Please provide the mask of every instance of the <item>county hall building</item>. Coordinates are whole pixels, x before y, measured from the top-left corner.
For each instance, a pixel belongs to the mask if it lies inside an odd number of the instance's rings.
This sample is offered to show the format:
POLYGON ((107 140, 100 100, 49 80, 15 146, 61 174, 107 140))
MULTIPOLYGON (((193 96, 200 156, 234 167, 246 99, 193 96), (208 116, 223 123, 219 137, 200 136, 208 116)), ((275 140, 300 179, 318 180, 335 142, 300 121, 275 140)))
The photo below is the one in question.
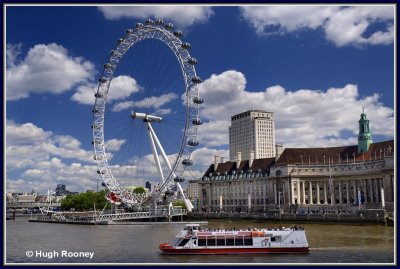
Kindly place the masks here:
MULTIPOLYGON (((358 145, 335 147, 311 148, 287 148, 275 157, 255 158, 254 147, 249 149, 249 153, 237 152, 234 159, 231 151, 231 161, 221 162, 221 158, 217 156, 199 181, 199 210, 205 212, 263 212, 277 209, 288 212, 298 212, 304 210, 320 212, 331 211, 353 211, 359 208, 368 209, 385 207, 389 211, 393 211, 394 193, 395 188, 394 175, 394 140, 373 143, 367 116, 363 111, 359 121, 359 128, 358 145), (242 160, 242 155, 250 157, 242 160)), ((251 120, 251 113, 263 113, 259 111, 250 111, 234 120, 251 120)), ((274 125, 270 122, 272 114, 268 113, 269 124, 256 123, 258 127, 263 125, 271 130, 274 125)), ((232 140, 232 128, 230 132, 232 140)), ((243 133, 239 134, 245 137, 243 133)))

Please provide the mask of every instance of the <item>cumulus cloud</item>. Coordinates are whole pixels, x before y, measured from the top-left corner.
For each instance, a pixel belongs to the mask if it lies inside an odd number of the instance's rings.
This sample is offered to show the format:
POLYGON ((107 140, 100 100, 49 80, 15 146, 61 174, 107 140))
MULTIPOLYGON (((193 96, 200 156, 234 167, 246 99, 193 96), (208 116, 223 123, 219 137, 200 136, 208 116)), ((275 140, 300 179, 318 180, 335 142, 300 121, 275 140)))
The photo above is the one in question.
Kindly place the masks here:
MULTIPOLYGON (((32 123, 19 124, 7 119, 6 126, 6 192, 28 192, 32 189, 44 193, 51 188, 55 188, 56 184, 66 184, 68 189, 72 191, 83 191, 87 189, 96 189, 96 184, 102 180, 97 173, 97 166, 93 158, 93 150, 83 150, 80 142, 73 137, 66 135, 58 135, 39 127, 32 123)), ((118 180, 121 186, 142 186, 147 180, 155 184, 159 182, 159 176, 152 153, 144 156, 138 156, 124 163, 115 163, 112 156, 108 156, 111 171, 118 180)), ((183 176, 187 179, 195 179, 200 177, 213 159, 213 155, 227 156, 227 150, 208 149, 203 147, 195 150, 193 154, 194 165, 187 170, 183 176)), ((117 139, 109 139, 105 144, 108 152, 116 153, 128 141, 117 139)), ((159 156, 165 176, 169 173, 161 156, 159 156)), ((171 163, 175 161, 177 154, 167 155, 171 163)))
POLYGON ((66 159, 77 159, 86 162, 92 162, 92 152, 81 149, 81 143, 76 139, 70 136, 62 135, 55 135, 50 131, 46 131, 39 127, 31 123, 19 124, 9 120, 6 121, 6 155, 7 161, 6 166, 9 171, 29 167, 42 161, 47 161, 54 157, 66 159))
MULTIPOLYGON (((107 96, 107 100, 109 101, 125 99, 134 93, 141 91, 141 87, 137 83, 135 79, 129 76, 125 75, 121 75, 113 78, 110 84, 109 91, 107 96)), ((93 105, 95 101, 94 93, 97 92, 98 85, 91 83, 90 84, 80 85, 77 89, 76 93, 71 97, 71 100, 75 101, 81 104, 93 105)))
MULTIPOLYGON (((172 92, 170 93, 164 94, 159 96, 155 96, 147 97, 141 100, 137 101, 127 101, 118 103, 114 105, 112 110, 117 112, 130 108, 134 107, 143 108, 152 108, 157 110, 159 109, 164 105, 172 101, 173 100, 178 98, 177 94, 176 94, 172 92)), ((160 111, 165 114, 165 113, 169 112, 164 110, 165 111, 160 111)))
POLYGON ((358 47, 366 45, 385 45, 393 43, 394 39, 394 29, 393 25, 394 13, 394 6, 352 6, 348 7, 330 6, 304 6, 251 6, 241 7, 241 13, 243 18, 251 24, 259 35, 283 34, 297 31, 307 29, 315 30, 319 28, 323 29, 326 39, 332 42, 338 47, 349 45, 353 45, 358 47), (378 22, 384 22, 386 25, 384 31, 376 30, 367 36, 367 31, 378 22))
POLYGON ((105 146, 108 152, 109 151, 118 151, 121 147, 126 141, 127 140, 112 139, 105 142, 105 146))
POLYGON ((135 18, 142 19, 153 18, 162 19, 170 21, 174 23, 181 28, 185 28, 195 23, 201 23, 207 21, 213 14, 212 8, 203 6, 183 6, 179 5, 175 6, 170 5, 166 6, 102 6, 98 8, 103 14, 106 19, 111 20, 115 20, 123 18, 135 18))
POLYGON ((364 107, 370 120, 372 134, 393 137, 394 131, 394 124, 387 124, 394 122, 393 110, 379 102, 379 93, 360 98, 358 86, 353 84, 348 84, 342 87, 330 88, 325 90, 313 89, 301 89, 289 91, 279 85, 268 87, 263 91, 249 91, 246 87, 246 80, 244 74, 234 70, 230 70, 217 75, 213 75, 203 83, 199 85, 199 90, 205 102, 202 106, 201 113, 206 122, 199 129, 199 139, 204 146, 229 145, 229 134, 230 116, 247 110, 256 109, 271 111, 275 113, 276 142, 284 143, 284 147, 333 146, 355 144, 357 140, 358 122, 362 107, 364 107), (349 132, 354 134, 350 137, 342 135, 349 132), (227 95, 236 96, 232 99, 227 95))
POLYGON ((94 65, 89 61, 84 60, 82 57, 74 57, 70 55, 67 49, 60 45, 53 43, 47 45, 43 44, 36 45, 28 51, 27 55, 22 61, 18 62, 16 57, 20 52, 20 45, 7 44, 6 91, 7 100, 15 100, 28 97, 32 93, 49 93, 58 94, 71 89, 75 86, 81 83, 86 83, 94 76, 94 65))
POLYGON ((45 130, 32 123, 28 123, 20 124, 10 120, 6 120, 6 145, 5 149, 6 167, 6 188, 8 192, 13 192, 30 191, 32 188, 40 192, 44 192, 51 187, 53 190, 58 183, 66 184, 70 190, 77 191, 81 191, 94 188, 97 181, 97 167, 94 163, 93 157, 93 152, 82 149, 80 141, 71 136, 65 135, 57 135, 50 131, 45 130))

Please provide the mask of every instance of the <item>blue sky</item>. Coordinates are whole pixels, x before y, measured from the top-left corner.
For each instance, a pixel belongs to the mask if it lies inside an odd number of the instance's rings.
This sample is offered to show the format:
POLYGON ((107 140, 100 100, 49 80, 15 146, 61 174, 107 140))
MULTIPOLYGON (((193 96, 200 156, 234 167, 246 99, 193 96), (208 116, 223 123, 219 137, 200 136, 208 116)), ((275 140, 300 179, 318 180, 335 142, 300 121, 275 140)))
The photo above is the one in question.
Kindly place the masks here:
MULTIPOLYGON (((394 6, 285 6, 189 6, 138 6, 120 7, 73 6, 55 7, 33 6, 6 6, 6 120, 6 177, 7 191, 44 191, 60 183, 66 184, 69 189, 79 191, 96 188, 97 177, 91 142, 92 107, 94 90, 110 51, 127 29, 148 18, 160 18, 173 23, 184 32, 183 40, 192 44, 191 56, 198 59, 197 74, 205 81, 198 88, 205 101, 200 111, 204 123, 199 130, 200 145, 193 154, 195 165, 187 177, 199 177, 213 160, 215 154, 228 158, 228 128, 231 115, 250 109, 261 109, 274 112, 276 121, 276 141, 287 147, 315 147, 351 145, 357 142, 358 120, 363 106, 371 121, 371 130, 375 142, 394 139, 394 6)), ((151 43, 137 44, 123 59, 111 91, 123 94, 110 100, 108 134, 111 165, 123 164, 127 152, 136 151, 129 159, 135 158, 136 180, 125 185, 142 185, 145 180, 156 181, 154 171, 146 168, 152 160, 144 126, 131 126, 131 120, 111 122, 119 113, 110 111, 117 102, 142 100, 147 97, 159 97, 158 104, 143 106, 147 113, 162 113, 166 123, 155 128, 169 156, 173 157, 182 126, 180 102, 182 81, 179 75, 179 67, 170 51, 163 44, 151 43), (157 90, 143 92, 150 86, 157 90)))

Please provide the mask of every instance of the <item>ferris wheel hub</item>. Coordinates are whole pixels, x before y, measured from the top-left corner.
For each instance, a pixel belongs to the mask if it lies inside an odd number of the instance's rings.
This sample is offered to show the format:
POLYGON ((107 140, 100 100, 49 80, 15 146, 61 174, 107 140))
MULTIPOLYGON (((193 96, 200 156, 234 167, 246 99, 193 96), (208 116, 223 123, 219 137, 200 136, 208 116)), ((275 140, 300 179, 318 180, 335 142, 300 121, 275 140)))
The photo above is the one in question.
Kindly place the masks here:
POLYGON ((133 112, 132 110, 131 115, 132 119, 140 119, 146 122, 161 122, 162 118, 157 116, 151 115, 145 114, 147 113, 133 112))

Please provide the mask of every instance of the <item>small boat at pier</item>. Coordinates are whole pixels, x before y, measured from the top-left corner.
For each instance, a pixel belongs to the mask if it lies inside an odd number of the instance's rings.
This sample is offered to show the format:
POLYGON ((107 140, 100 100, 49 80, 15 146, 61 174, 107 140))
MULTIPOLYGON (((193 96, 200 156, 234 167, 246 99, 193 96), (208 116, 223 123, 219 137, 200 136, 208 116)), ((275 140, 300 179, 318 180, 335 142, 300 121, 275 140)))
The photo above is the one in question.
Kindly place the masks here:
POLYGON ((172 243, 167 242, 159 245, 160 250, 165 254, 244 254, 267 253, 308 253, 309 247, 304 229, 295 225, 289 228, 280 227, 278 228, 256 229, 238 230, 234 229, 222 230, 214 230, 201 228, 199 224, 186 224, 183 230, 178 233, 172 243))

